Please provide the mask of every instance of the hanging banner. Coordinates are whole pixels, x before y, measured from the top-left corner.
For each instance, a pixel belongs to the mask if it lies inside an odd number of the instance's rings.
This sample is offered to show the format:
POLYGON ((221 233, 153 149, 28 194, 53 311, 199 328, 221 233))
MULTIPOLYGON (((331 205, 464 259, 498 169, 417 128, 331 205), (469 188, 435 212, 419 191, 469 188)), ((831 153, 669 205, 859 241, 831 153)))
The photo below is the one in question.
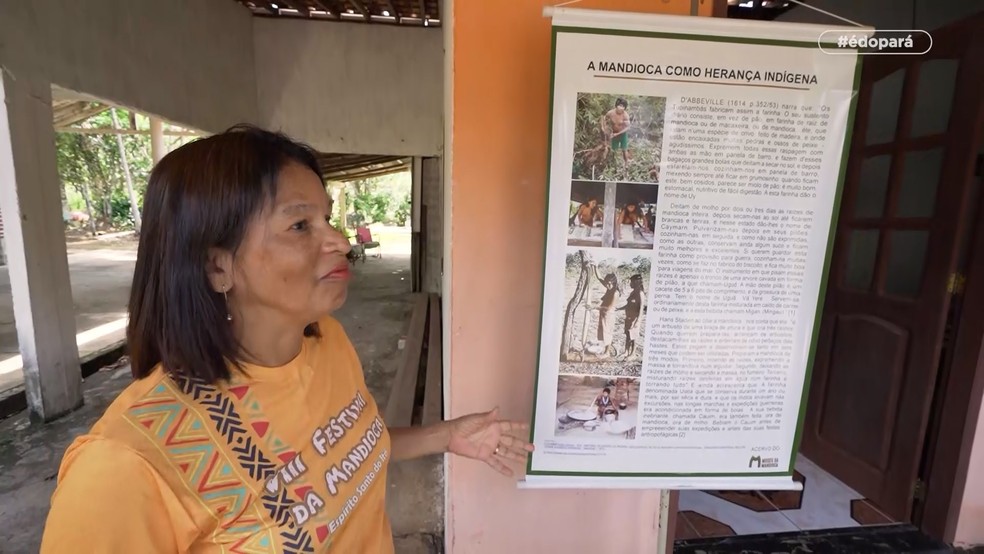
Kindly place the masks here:
POLYGON ((860 65, 856 50, 837 48, 838 33, 868 37, 874 29, 554 9, 548 211, 539 354, 532 437, 535 446, 522 487, 573 487, 794 489, 793 466, 803 422, 806 395, 850 137, 860 65))

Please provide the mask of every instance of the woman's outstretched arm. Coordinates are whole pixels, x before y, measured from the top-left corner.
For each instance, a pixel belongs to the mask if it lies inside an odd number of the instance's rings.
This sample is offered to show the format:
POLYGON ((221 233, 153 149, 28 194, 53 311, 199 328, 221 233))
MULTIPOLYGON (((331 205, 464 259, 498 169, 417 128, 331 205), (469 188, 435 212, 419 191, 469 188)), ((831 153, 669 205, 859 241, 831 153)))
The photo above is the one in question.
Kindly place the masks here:
POLYGON ((512 476, 513 472, 504 461, 525 462, 527 454, 533 451, 533 445, 512 434, 528 433, 529 425, 525 423, 498 420, 498 408, 489 412, 472 414, 424 427, 390 428, 393 461, 404 460, 448 452, 487 463, 491 467, 506 476, 512 476))

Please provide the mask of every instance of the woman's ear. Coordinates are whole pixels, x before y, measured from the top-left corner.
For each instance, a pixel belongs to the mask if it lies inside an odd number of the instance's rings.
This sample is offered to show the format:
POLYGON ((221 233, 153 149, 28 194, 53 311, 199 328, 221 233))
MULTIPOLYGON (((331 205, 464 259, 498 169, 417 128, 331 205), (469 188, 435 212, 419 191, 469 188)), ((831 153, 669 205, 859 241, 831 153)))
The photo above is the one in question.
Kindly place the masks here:
POLYGON ((206 271, 211 287, 217 292, 224 293, 232 289, 233 285, 233 258, 230 252, 226 250, 218 248, 210 248, 208 254, 206 265, 206 271))

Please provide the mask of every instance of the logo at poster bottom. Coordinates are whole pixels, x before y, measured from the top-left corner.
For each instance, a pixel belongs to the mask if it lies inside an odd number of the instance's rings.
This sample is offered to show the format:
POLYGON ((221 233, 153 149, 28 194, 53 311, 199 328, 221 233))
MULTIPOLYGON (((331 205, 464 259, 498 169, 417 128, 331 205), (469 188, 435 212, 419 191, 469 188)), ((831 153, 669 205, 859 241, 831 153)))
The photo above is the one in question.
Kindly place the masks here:
POLYGON ((750 468, 755 467, 760 469, 765 468, 779 468, 779 458, 763 458, 760 456, 752 456, 749 461, 748 467, 750 468))

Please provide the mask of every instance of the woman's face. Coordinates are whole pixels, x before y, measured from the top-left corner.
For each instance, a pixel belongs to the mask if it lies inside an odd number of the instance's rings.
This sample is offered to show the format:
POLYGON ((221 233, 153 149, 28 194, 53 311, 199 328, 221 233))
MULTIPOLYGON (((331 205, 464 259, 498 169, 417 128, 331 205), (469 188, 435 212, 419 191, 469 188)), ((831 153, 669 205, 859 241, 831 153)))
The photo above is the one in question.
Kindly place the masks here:
POLYGON ((234 319, 238 311, 242 321, 268 321, 268 316, 277 315, 283 320, 305 325, 325 316, 338 309, 345 302, 350 274, 346 255, 351 249, 349 241, 329 224, 331 207, 330 199, 319 177, 307 167, 291 161, 280 171, 276 199, 250 223, 243 241, 232 262, 232 287, 228 294, 234 319))
POLYGON ((633 204, 629 204, 627 207, 627 211, 630 213, 634 213, 635 212, 637 207, 633 204))

